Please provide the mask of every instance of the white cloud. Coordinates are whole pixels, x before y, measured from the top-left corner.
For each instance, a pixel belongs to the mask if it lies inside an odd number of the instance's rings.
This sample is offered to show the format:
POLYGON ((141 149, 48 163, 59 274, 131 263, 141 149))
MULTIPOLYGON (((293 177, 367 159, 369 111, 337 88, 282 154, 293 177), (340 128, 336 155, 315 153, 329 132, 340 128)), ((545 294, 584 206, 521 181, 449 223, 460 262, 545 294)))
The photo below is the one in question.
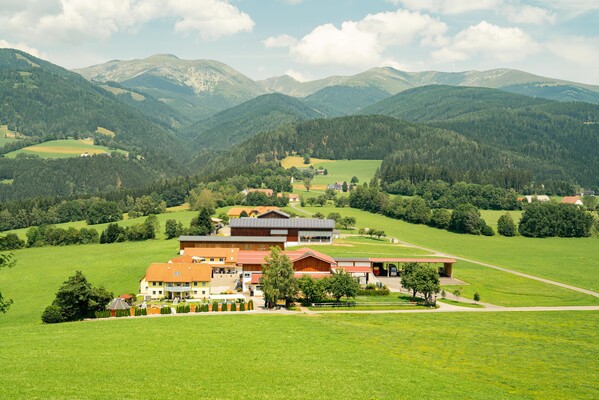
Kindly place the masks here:
POLYGON ((4 40, 0 40, 0 48, 4 48, 15 49, 23 51, 28 53, 34 56, 40 58, 45 59, 48 57, 43 53, 39 51, 39 50, 28 45, 24 43, 10 43, 4 40))
POLYGON ((547 43, 546 48, 557 56, 571 63, 587 67, 592 65, 595 69, 599 62, 599 38, 577 37, 571 37, 567 38, 560 38, 547 43))
POLYGON ((91 38, 106 39, 118 32, 137 29, 149 21, 166 18, 177 18, 174 28, 177 33, 196 34, 203 38, 211 39, 252 30, 254 23, 248 14, 242 12, 226 0, 196 0, 192 2, 184 0, 156 0, 152 1, 136 0, 104 0, 100 1, 78 0, 24 0, 20 1, 6 0, 10 2, 0 10, 0 30, 17 37, 26 37, 40 40, 76 42, 91 38))
POLYGON ((551 24, 555 23, 556 19, 555 13, 543 8, 525 5, 520 7, 508 6, 503 9, 503 13, 507 16, 509 21, 516 23, 529 24, 535 24, 539 25, 546 24, 551 24))
POLYGON ((297 43, 297 39, 287 34, 283 34, 275 37, 270 37, 263 41, 264 46, 268 48, 281 48, 279 47, 285 48, 293 46, 297 43))
POLYGON ((538 51, 540 46, 527 34, 521 28, 502 27, 483 21, 478 24, 471 26, 460 32, 452 39, 450 44, 432 53, 433 59, 439 62, 450 61, 461 61, 476 57, 481 57, 502 62, 514 61, 522 59, 538 51))
POLYGON ((436 43, 443 43, 442 36, 447 30, 446 24, 430 16, 404 10, 399 11, 370 14, 360 21, 344 21, 339 28, 332 24, 320 25, 299 40, 287 35, 268 38, 264 43, 266 47, 288 47, 291 55, 299 61, 308 64, 373 65, 377 65, 381 62, 383 53, 388 47, 408 45, 418 38, 425 45, 432 45, 436 43))
POLYGON ((501 5, 501 0, 392 0, 392 3, 396 4, 400 4, 407 8, 412 10, 423 11, 446 14, 457 14, 474 11, 489 10, 493 10, 501 5))

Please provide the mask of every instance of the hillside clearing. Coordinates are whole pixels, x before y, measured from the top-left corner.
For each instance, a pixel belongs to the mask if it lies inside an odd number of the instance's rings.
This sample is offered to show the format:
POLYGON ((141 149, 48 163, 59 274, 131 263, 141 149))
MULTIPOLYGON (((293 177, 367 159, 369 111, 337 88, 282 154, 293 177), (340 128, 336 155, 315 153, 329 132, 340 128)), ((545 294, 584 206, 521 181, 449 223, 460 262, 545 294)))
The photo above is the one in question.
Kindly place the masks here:
POLYGON ((54 140, 26 147, 22 149, 11 152, 5 155, 7 158, 14 158, 21 153, 38 155, 43 158, 54 158, 77 157, 84 153, 93 154, 108 154, 114 151, 124 154, 126 153, 121 150, 113 150, 103 146, 97 146, 88 140, 81 139, 83 140, 54 140))

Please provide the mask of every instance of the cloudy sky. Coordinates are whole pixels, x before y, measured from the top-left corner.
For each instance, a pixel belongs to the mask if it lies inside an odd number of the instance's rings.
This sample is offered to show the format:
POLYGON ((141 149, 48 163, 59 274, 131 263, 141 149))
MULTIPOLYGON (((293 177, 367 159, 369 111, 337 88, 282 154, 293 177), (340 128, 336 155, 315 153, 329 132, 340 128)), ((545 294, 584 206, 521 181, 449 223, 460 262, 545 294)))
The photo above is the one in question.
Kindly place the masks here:
POLYGON ((227 0, 0 0, 0 47, 16 47, 68 68, 84 67, 114 59, 143 58, 156 53, 170 53, 186 59, 215 59, 226 63, 255 80, 287 73, 302 81, 332 75, 349 75, 377 66, 389 66, 408 71, 436 70, 443 71, 481 70, 504 67, 520 69, 542 75, 599 85, 599 0, 227 0))

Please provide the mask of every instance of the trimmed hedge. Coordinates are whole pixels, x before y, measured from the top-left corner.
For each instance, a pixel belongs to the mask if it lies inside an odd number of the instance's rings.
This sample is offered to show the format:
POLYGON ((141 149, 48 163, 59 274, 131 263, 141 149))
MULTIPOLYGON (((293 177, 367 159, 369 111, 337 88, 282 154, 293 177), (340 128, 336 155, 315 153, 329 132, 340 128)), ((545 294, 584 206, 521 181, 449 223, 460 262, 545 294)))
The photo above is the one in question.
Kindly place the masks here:
POLYGON ((246 306, 245 303, 241 302, 243 303, 240 303, 240 307, 239 309, 240 311, 244 311, 246 310, 246 306))
POLYGON ((130 312, 127 308, 127 310, 116 310, 115 316, 118 317, 126 317, 130 316, 130 312))
POLYGON ((189 313, 190 311, 190 306, 188 305, 184 305, 178 305, 176 308, 176 313, 178 314, 189 313))
POLYGON ((216 302, 213 302, 212 307, 212 312, 217 312, 218 310, 218 304, 220 303, 216 302))
POLYGON ((231 309, 230 311, 232 312, 237 311, 236 304, 234 301, 231 305, 231 309))
POLYGON ((250 299, 248 303, 248 310, 254 310, 254 304, 253 299, 250 299))
POLYGON ((143 316, 147 315, 147 309, 145 308, 136 308, 135 311, 135 316, 143 316))
POLYGON ((160 310, 160 314, 164 315, 171 314, 171 308, 168 306, 163 306, 160 310))
POLYGON ((360 291, 359 289, 357 295, 368 296, 387 296, 390 294, 390 290, 388 289, 369 290, 365 289, 361 289, 360 291))
POLYGON ((221 303, 221 312, 227 312, 228 310, 228 306, 226 302, 222 302, 224 303, 221 303))
POLYGON ((110 316, 110 311, 106 310, 107 311, 96 311, 95 313, 95 317, 98 318, 109 318, 110 316))

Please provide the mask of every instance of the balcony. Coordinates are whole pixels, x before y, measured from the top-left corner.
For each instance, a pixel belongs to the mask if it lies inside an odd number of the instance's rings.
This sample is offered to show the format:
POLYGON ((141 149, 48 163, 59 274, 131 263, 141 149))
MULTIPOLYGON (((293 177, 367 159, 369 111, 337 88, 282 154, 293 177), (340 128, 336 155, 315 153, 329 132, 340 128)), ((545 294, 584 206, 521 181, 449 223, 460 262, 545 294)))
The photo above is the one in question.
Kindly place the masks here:
POLYGON ((179 285, 181 286, 171 285, 167 284, 165 288, 166 291, 173 292, 186 292, 191 290, 191 286, 189 285, 179 285))

